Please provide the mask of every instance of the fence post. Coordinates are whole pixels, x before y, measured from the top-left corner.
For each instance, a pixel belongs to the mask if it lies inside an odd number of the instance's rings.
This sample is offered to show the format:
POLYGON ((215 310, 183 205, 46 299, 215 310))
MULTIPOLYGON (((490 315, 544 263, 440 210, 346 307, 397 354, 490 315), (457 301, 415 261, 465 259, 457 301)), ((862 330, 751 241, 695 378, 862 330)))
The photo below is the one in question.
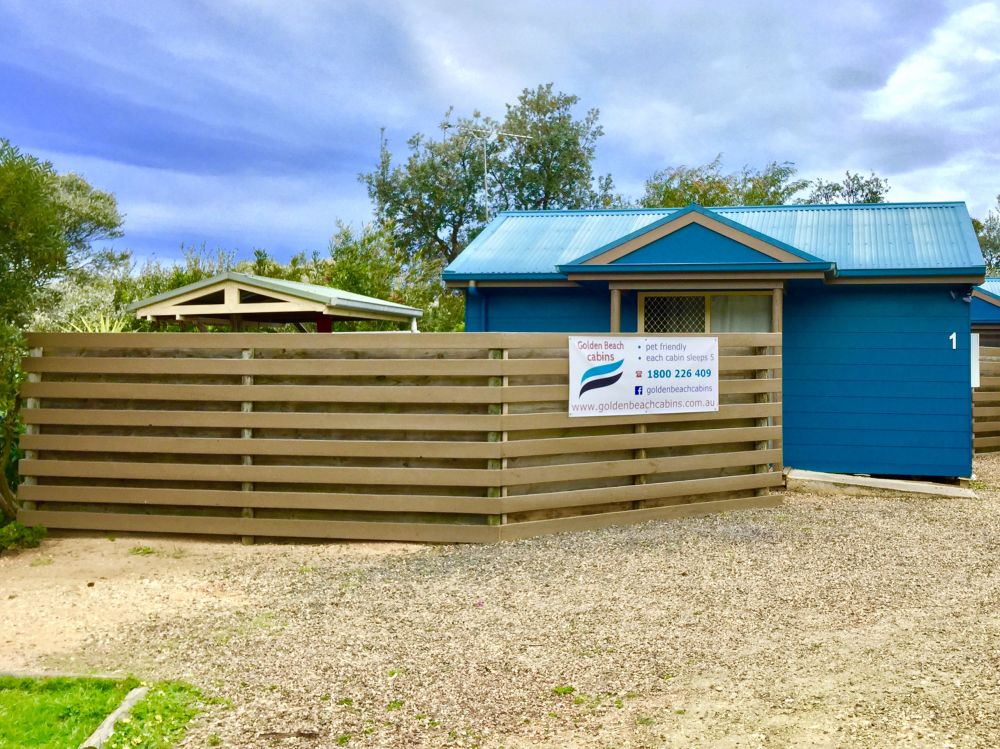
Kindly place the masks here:
MULTIPOLYGON (((499 478, 498 485, 487 488, 487 497, 492 498, 500 498, 506 496, 507 490, 503 480, 503 470, 506 466, 506 458, 488 459, 487 469, 498 471, 499 478)), ((507 413, 507 405, 501 389, 501 394, 496 403, 490 403, 488 407, 489 415, 501 415, 507 413)), ((488 386, 492 388, 503 388, 507 383, 507 376, 489 376, 488 386)), ((506 349, 490 349, 487 356, 491 360, 500 360, 508 358, 506 349)), ((490 443, 504 442, 507 438, 506 432, 490 431, 487 438, 490 443)), ((495 526, 502 525, 506 519, 503 515, 487 515, 487 525, 495 526)))
MULTIPOLYGON (((757 393, 754 397, 755 403, 762 404, 766 404, 770 402, 770 393, 757 393)), ((762 417, 755 418, 754 423, 756 427, 769 426, 771 422, 771 417, 762 417)), ((770 370, 754 370, 753 379, 764 379, 768 378, 770 370)), ((764 473, 769 472, 770 468, 769 464, 756 464, 754 467, 754 473, 764 473)), ((767 347, 755 347, 753 350, 754 355, 767 355, 771 350, 767 347)), ((762 451, 768 449, 769 441, 756 441, 755 450, 762 451)), ((769 494, 768 488, 759 488, 754 490, 754 496, 765 496, 769 494)))
MULTIPOLYGON (((37 409, 39 406, 39 400, 35 398, 29 398, 25 400, 24 409, 37 409)), ((41 382, 42 378, 41 374, 36 372, 27 373, 27 381, 31 383, 41 382)), ((22 503, 22 509, 28 511, 37 510, 37 505, 35 501, 28 500, 22 503)), ((29 350, 29 357, 34 358, 39 358, 43 356, 43 349, 40 347, 36 347, 29 350)), ((26 424, 24 433, 31 435, 39 433, 39 427, 34 424, 26 424)), ((25 450, 20 453, 25 460, 31 460, 37 457, 35 450, 25 450)), ((25 476, 21 482, 25 485, 33 485, 37 484, 37 478, 33 476, 25 476)))
MULTIPOLYGON (((253 507, 243 506, 241 514, 242 518, 254 518, 254 513, 253 507)), ((252 360, 255 354, 254 349, 250 348, 242 350, 241 359, 246 360, 252 360)), ((241 405, 241 412, 250 414, 253 410, 253 401, 244 401, 241 405)), ((242 439, 248 440, 253 438, 253 428, 243 428, 241 435, 242 439)), ((244 467, 253 465, 252 455, 241 455, 241 462, 244 467)), ((245 374, 242 377, 242 385, 249 386, 254 384, 254 376, 245 374)), ((243 492, 254 492, 254 483, 244 481, 241 488, 243 492)), ((246 545, 252 545, 256 539, 251 535, 244 535, 241 542, 246 545)))
MULTIPOLYGON (((647 452, 645 448, 633 449, 633 461, 644 460, 647 456, 647 452)), ((644 474, 633 475, 633 485, 645 485, 647 482, 647 476, 644 474)), ((633 430, 635 434, 645 434, 647 430, 646 424, 642 423, 633 424, 633 430)), ((635 500, 630 505, 631 509, 639 509, 644 506, 642 500, 635 500)))

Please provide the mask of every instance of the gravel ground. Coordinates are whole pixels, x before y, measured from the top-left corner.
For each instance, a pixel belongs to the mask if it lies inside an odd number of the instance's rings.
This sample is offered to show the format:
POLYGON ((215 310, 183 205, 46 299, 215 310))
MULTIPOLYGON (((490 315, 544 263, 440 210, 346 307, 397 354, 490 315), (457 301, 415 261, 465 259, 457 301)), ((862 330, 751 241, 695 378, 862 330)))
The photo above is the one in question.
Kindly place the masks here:
POLYGON ((31 575, 50 568, 33 562, 85 542, 104 545, 121 569, 90 590, 101 628, 89 623, 91 609, 21 611, 22 617, 67 618, 66 627, 89 628, 89 639, 55 653, 31 655, 27 666, 133 672, 147 678, 183 678, 224 699, 193 723, 183 746, 266 747, 753 747, 1000 747, 1000 456, 977 459, 979 500, 790 493, 780 508, 555 536, 493 546, 442 547, 394 544, 258 545, 144 539, 156 553, 135 559, 121 539, 63 539, 44 549, 1 560, 0 574, 16 580, 23 609, 32 601, 31 575))

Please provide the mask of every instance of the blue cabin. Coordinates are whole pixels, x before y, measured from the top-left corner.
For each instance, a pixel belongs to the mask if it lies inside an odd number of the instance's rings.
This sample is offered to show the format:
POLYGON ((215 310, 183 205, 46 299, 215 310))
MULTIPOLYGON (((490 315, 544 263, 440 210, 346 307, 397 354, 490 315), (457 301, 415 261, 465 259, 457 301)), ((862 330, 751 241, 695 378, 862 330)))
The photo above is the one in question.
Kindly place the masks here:
POLYGON ((985 264, 964 202, 907 204, 823 205, 585 211, 510 212, 499 215, 444 271, 445 282, 466 292, 466 331, 676 333, 783 332, 783 459, 786 466, 827 472, 944 478, 968 477, 972 471, 970 301, 974 287, 984 280, 985 264))
POLYGON ((973 331, 980 334, 982 345, 995 347, 1000 345, 1000 278, 992 277, 987 277, 984 282, 974 290, 971 303, 971 319, 973 331))

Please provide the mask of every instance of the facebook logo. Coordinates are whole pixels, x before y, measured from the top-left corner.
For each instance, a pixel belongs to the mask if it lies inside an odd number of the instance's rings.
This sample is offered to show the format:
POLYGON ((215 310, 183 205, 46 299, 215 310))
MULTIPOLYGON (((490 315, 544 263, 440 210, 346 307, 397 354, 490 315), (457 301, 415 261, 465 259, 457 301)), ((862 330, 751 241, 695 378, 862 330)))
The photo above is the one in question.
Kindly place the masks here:
POLYGON ((643 395, 643 386, 639 385, 637 385, 636 387, 635 385, 635 390, 634 395, 643 395))

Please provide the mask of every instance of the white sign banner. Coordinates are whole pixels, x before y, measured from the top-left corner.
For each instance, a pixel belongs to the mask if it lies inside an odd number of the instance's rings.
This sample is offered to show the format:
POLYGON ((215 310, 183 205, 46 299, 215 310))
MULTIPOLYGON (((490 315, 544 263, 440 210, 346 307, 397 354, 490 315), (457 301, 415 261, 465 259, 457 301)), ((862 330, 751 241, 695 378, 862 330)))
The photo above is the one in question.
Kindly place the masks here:
POLYGON ((582 417, 681 413, 718 411, 718 337, 674 337, 570 336, 569 341, 569 417, 582 417))

